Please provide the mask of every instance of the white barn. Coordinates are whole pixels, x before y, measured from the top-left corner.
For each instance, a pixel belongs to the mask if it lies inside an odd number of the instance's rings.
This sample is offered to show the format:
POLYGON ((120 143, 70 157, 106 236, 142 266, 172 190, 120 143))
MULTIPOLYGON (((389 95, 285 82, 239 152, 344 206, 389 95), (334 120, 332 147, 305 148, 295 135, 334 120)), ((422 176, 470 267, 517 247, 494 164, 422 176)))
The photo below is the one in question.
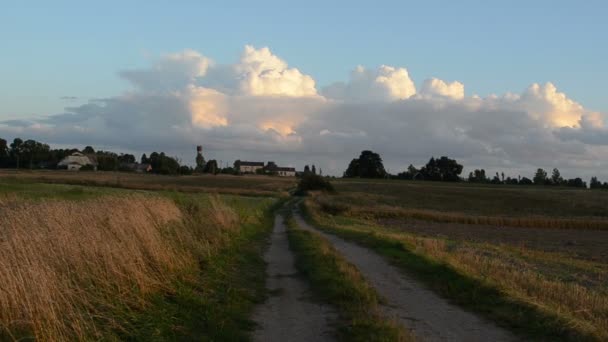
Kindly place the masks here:
POLYGON ((87 156, 79 152, 75 152, 71 155, 66 157, 57 164, 57 168, 65 168, 71 171, 76 171, 80 170, 83 166, 92 165, 95 171, 97 168, 97 163, 93 161, 87 156))

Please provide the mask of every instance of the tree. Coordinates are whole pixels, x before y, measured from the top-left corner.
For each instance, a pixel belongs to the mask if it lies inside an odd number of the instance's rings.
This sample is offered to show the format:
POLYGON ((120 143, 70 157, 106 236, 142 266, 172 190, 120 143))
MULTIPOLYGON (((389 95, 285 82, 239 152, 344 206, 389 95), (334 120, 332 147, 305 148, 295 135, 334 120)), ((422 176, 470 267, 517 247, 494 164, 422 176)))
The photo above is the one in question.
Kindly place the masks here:
POLYGON ((9 151, 7 143, 8 142, 4 139, 0 138, 0 167, 6 167, 9 161, 9 151))
POLYGON ((518 183, 521 185, 530 185, 534 184, 534 182, 528 178, 526 177, 522 177, 519 181, 518 183))
POLYGON ((11 144, 10 147, 10 154, 12 158, 16 161, 16 168, 19 169, 20 165, 20 161, 21 155, 23 151, 22 147, 23 143, 23 140, 19 138, 15 138, 11 144))
POLYGON ((311 168, 307 165, 305 165, 304 170, 304 174, 307 174, 311 172, 310 169, 311 168))
POLYGON ((148 164, 149 162, 149 160, 145 153, 143 154, 142 155, 140 159, 140 163, 143 164, 148 164))
POLYGON ((298 184, 296 191, 296 195, 306 195, 308 191, 324 191, 333 192, 335 191, 333 185, 326 179, 320 175, 316 175, 312 173, 308 173, 303 175, 298 184))
POLYGON ((563 178, 562 178, 558 169, 556 168, 554 168, 552 172, 551 181, 553 185, 559 185, 563 182, 563 178))
POLYGON ((592 189, 597 189, 602 188, 602 183, 599 181, 598 181, 597 177, 592 177, 589 185, 591 190, 592 189))
POLYGON ((449 158, 445 156, 440 157, 442 158, 436 159, 433 156, 426 165, 426 166, 421 169, 420 172, 426 180, 439 181, 459 181, 460 179, 459 175, 462 172, 463 166, 457 163, 457 161, 449 158))
POLYGON ((479 170, 475 169, 474 171, 469 173, 468 181, 471 182, 480 183, 484 183, 488 182, 484 169, 479 170))
POLYGON ((83 150, 82 152, 85 154, 95 154, 95 150, 90 146, 86 146, 83 150))
POLYGON ((533 178, 533 180, 534 184, 539 185, 544 185, 547 181, 547 172, 541 168, 538 168, 533 178))
POLYGON ((212 159, 213 160, 209 160, 205 165, 203 172, 206 173, 216 174, 218 170, 218 165, 216 160, 212 159))
POLYGON ((192 170, 189 166, 183 165, 184 166, 180 166, 178 170, 180 175, 190 175, 192 174, 192 170))
POLYGON ((378 178, 384 178, 387 174, 382 161, 380 155, 369 150, 364 150, 366 151, 362 151, 358 159, 353 159, 344 173, 344 177, 378 178))
POLYGON ((316 175, 317 174, 316 171, 316 167, 313 163, 312 168, 312 174, 316 175))
POLYGON ((586 188, 586 184, 582 179, 577 177, 577 178, 567 180, 566 183, 567 186, 572 187, 577 187, 586 188))

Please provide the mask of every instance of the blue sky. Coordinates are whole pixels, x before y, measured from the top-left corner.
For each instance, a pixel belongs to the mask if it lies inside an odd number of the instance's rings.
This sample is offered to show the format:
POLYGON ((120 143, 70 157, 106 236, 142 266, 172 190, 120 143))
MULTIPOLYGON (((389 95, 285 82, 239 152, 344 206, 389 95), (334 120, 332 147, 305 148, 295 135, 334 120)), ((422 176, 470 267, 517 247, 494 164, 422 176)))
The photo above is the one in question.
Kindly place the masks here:
POLYGON ((0 13, 0 118, 52 114, 73 103, 59 99, 64 96, 89 98, 113 96, 128 88, 128 84, 117 76, 118 71, 148 64, 151 56, 191 48, 219 61, 230 62, 237 58, 244 45, 267 46, 293 66, 311 75, 321 87, 338 80, 345 80, 356 65, 373 66, 384 64, 406 67, 415 81, 433 77, 465 83, 466 94, 486 95, 492 93, 519 92, 533 82, 552 82, 572 98, 593 110, 608 111, 605 81, 608 77, 607 1, 431 1, 357 2, 311 1, 291 3, 280 1, 102 1, 98 2, 66 1, 12 1, 2 5, 0 13))
POLYGON ((250 159, 271 160, 300 168, 313 161, 329 173, 340 175, 350 159, 366 148, 380 152, 391 171, 398 172, 411 163, 419 166, 431 156, 449 155, 463 162, 466 172, 477 167, 514 174, 530 175, 536 167, 557 168, 567 173, 608 178, 608 66, 608 1, 463 1, 303 1, 292 3, 277 1, 4 1, 0 9, 0 137, 11 139, 17 136, 42 140, 54 146, 93 146, 136 153, 163 150, 190 162, 192 146, 203 144, 211 157, 220 160, 250 159))

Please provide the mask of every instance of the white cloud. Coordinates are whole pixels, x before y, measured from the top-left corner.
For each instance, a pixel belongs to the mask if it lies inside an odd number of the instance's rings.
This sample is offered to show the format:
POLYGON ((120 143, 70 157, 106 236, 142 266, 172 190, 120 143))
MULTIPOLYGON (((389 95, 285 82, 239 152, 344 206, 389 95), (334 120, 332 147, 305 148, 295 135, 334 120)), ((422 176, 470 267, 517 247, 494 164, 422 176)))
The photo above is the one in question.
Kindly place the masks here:
POLYGON ((121 72, 122 76, 134 84, 131 92, 65 109, 65 113, 37 119, 27 118, 0 123, 0 136, 35 138, 52 144, 113 146, 117 150, 142 151, 160 150, 181 155, 187 162, 191 147, 201 143, 216 159, 250 159, 271 160, 300 167, 314 162, 328 173, 340 174, 351 159, 364 149, 373 149, 381 154, 391 171, 398 172, 410 163, 423 164, 431 156, 449 155, 472 167, 483 167, 511 174, 528 170, 527 177, 538 167, 559 167, 565 175, 586 175, 591 167, 608 177, 608 142, 608 131, 605 114, 590 111, 558 90, 553 84, 533 84, 522 92, 499 95, 465 97, 463 84, 457 81, 449 82, 434 78, 423 82, 418 94, 406 68, 383 66, 372 70, 357 66, 346 83, 334 83, 317 95, 314 80, 275 55, 267 48, 256 49, 247 45, 240 59, 232 64, 216 64, 198 52, 187 50, 162 57, 149 68, 121 72))
POLYGON ((360 66, 351 72, 350 79, 347 83, 339 82, 326 87, 323 91, 323 95, 332 99, 355 102, 378 101, 389 101, 406 99, 416 94, 416 89, 413 81, 410 79, 408 71, 404 68, 399 68, 383 65, 375 70, 370 70, 360 66))
POLYGON ((317 93, 315 86, 315 82, 309 75, 305 75, 295 68, 288 68, 287 63, 274 54, 266 47, 259 49, 247 45, 242 55, 239 63, 234 66, 237 76, 241 78, 240 87, 242 92, 249 95, 264 96, 282 95, 287 96, 315 96, 317 93))
POLYGON ((464 99, 464 86, 461 82, 456 81, 449 83, 439 79, 435 78, 431 78, 424 81, 424 82, 420 90, 420 95, 423 97, 435 97, 437 96, 450 98, 455 99, 464 99))
POLYGON ((194 82, 196 78, 201 77, 205 75, 210 64, 212 63, 210 59, 195 51, 188 49, 177 53, 169 54, 159 60, 149 69, 122 71, 120 75, 131 82, 136 86, 142 89, 149 90, 165 90, 163 91, 179 89, 188 85, 194 82))
POLYGON ((543 85, 540 85, 536 83, 532 84, 522 95, 520 99, 522 108, 524 108, 534 117, 544 120, 549 124, 556 127, 571 126, 576 126, 581 117, 585 112, 583 106, 568 97, 563 92, 558 92, 556 86, 549 82, 543 85))

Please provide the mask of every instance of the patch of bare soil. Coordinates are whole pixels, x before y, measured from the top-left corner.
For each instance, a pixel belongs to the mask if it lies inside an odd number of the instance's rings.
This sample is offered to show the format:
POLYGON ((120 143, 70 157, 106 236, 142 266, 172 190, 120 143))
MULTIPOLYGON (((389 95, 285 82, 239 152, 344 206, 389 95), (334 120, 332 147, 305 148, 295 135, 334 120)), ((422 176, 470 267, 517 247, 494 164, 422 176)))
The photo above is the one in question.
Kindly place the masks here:
POLYGON ((478 242, 486 242, 496 244, 505 244, 550 252, 561 252, 573 257, 600 262, 608 262, 608 231, 572 229, 525 228, 517 227, 482 225, 472 225, 453 223, 440 223, 416 220, 392 219, 382 219, 378 222, 384 227, 431 237, 443 237, 451 239, 478 242))
POLYGON ((297 276, 297 271, 294 265, 294 257, 290 249, 282 216, 278 215, 275 218, 274 230, 271 239, 271 244, 265 256, 268 276, 267 287, 272 294, 265 303, 256 308, 253 319, 257 323, 259 328, 254 333, 253 337, 254 341, 275 341, 279 342, 288 341, 333 341, 332 331, 328 323, 335 319, 336 315, 330 307, 307 300, 310 296, 309 289, 306 283, 297 276))
POLYGON ((324 233, 307 224, 297 212, 294 216, 299 227, 319 233, 329 240, 338 251, 351 263, 355 265, 387 303, 381 308, 387 317, 398 321, 411 330, 418 340, 427 341, 512 341, 517 339, 511 333, 475 315, 449 303, 410 277, 391 265, 381 257, 368 249, 346 241, 336 236, 324 233))

